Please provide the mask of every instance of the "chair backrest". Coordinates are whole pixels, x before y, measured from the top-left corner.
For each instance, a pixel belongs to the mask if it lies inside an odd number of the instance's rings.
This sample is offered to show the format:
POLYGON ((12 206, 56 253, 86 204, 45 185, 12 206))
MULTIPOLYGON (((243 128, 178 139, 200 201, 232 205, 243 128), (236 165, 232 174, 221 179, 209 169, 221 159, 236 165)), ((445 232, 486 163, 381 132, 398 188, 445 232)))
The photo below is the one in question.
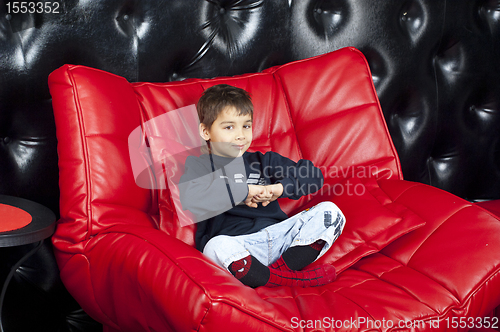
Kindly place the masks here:
MULTIPOLYGON (((162 168, 165 181, 179 177, 183 169, 170 167, 154 157, 143 156, 144 171, 139 180, 131 162, 133 151, 154 151, 154 137, 148 140, 147 123, 170 112, 195 105, 205 88, 224 83, 243 88, 250 93, 254 106, 254 118, 252 151, 275 151, 294 160, 303 158, 312 160, 324 173, 326 187, 353 176, 372 176, 388 178, 402 178, 398 157, 387 129, 366 60, 360 52, 353 48, 346 48, 331 53, 267 69, 263 72, 211 79, 197 79, 168 83, 130 83, 118 76, 87 67, 67 65, 53 72, 49 78, 57 129, 61 195, 61 218, 54 242, 68 251, 70 246, 123 223, 158 228, 192 245, 194 225, 181 227, 169 186, 157 184, 157 189, 149 189, 146 184, 160 181, 162 168), (134 130, 137 135, 130 138, 134 130)), ((279 201, 285 211, 293 213, 312 198, 306 197, 298 201, 279 201)), ((186 146, 179 145, 177 149, 183 150, 186 146)))

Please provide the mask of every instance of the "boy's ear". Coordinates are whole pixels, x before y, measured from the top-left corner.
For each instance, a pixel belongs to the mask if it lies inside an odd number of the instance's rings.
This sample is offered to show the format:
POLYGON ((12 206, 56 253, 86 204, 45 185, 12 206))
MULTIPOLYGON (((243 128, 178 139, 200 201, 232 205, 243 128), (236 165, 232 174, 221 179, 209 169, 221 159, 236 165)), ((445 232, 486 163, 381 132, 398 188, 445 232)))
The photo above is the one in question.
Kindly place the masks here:
POLYGON ((202 139, 204 139, 206 141, 210 139, 210 134, 208 128, 204 125, 206 124, 200 123, 199 128, 199 133, 202 139))

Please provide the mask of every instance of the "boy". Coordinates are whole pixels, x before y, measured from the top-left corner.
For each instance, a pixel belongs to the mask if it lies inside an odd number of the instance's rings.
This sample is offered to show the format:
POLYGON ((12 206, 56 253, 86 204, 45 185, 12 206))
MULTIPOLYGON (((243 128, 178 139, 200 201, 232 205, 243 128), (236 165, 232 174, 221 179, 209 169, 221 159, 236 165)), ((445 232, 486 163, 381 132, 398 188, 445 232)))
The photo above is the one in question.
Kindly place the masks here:
POLYGON ((227 85, 216 85, 206 90, 197 105, 200 135, 207 143, 209 152, 198 157, 191 156, 186 159, 185 172, 180 181, 179 186, 183 208, 191 211, 197 218, 198 226, 195 238, 197 248, 219 265, 225 268, 244 284, 254 288, 259 286, 274 287, 282 285, 303 287, 324 285, 334 280, 336 276, 335 268, 329 264, 306 270, 301 270, 324 254, 341 233, 346 220, 336 205, 330 202, 323 202, 290 218, 281 209, 276 199, 280 197, 295 199, 318 191, 323 184, 323 174, 308 160, 300 159, 297 163, 274 152, 260 153, 246 152, 252 141, 253 106, 248 93, 244 90, 227 85))

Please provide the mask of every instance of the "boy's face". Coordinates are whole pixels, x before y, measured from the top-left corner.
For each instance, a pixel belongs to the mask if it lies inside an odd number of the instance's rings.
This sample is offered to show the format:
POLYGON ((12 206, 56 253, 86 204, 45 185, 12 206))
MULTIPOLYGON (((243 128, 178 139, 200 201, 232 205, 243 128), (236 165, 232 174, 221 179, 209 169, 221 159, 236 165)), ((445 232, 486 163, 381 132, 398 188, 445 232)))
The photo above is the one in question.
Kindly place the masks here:
POLYGON ((200 124, 200 135, 205 140, 210 140, 212 153, 225 157, 240 157, 249 147, 252 141, 252 119, 250 115, 244 115, 240 116, 234 107, 230 106, 222 111, 209 129, 204 124, 200 124))

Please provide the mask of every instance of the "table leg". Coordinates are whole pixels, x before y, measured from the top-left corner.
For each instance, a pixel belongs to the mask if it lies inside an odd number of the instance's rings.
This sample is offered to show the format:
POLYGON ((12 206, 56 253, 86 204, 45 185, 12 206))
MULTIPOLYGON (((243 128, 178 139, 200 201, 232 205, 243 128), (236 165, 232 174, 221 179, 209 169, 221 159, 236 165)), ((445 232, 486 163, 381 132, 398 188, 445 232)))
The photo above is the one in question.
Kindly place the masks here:
POLYGON ((6 292, 9 284, 15 272, 22 264, 25 261, 35 253, 39 250, 43 243, 43 239, 31 250, 20 259, 11 269, 4 283, 0 296, 0 332, 4 332, 3 324, 2 319, 3 304, 6 292))

